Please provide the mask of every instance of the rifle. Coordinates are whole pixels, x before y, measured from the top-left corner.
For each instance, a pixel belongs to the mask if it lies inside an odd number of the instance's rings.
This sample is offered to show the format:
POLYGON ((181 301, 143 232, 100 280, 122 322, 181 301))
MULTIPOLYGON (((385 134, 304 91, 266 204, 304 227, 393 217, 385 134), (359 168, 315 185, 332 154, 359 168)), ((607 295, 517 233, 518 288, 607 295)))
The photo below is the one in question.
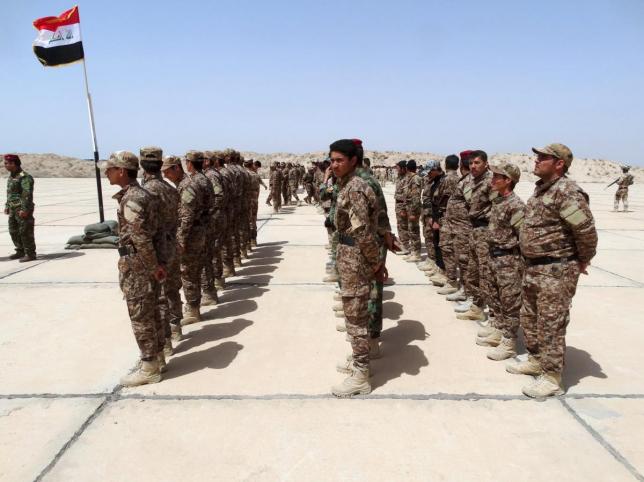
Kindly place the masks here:
POLYGON ((604 190, 611 186, 619 181, 620 178, 617 179, 605 187, 604 190))

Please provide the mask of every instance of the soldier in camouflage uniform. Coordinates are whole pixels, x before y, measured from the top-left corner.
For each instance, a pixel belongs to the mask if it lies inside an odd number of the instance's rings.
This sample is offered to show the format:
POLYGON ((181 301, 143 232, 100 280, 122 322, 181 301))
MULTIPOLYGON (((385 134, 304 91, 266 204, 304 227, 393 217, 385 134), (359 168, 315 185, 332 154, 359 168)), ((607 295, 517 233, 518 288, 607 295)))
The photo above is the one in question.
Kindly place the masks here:
POLYGON ((484 151, 473 151, 470 160, 471 176, 464 186, 464 195, 469 207, 469 217, 472 227, 469 244, 469 257, 466 275, 467 283, 472 291, 473 302, 467 312, 457 315, 458 319, 481 321, 485 320, 484 308, 489 305, 491 311, 495 313, 498 311, 494 305, 494 300, 488 296, 491 291, 490 281, 491 277, 489 269, 489 250, 487 241, 491 203, 499 195, 491 187, 491 181, 492 175, 488 168, 487 155, 484 151))
POLYGON ((492 189, 499 194, 493 201, 489 219, 488 242, 490 256, 489 260, 492 290, 490 296, 495 299, 498 310, 488 326, 478 331, 479 345, 486 346, 499 345, 487 352, 488 359, 499 361, 516 356, 516 342, 519 325, 519 313, 521 305, 521 290, 523 263, 519 246, 519 231, 525 217, 525 204, 513 191, 520 178, 520 169, 511 163, 504 163, 498 166, 491 166, 492 176, 492 189))
MULTIPOLYGON (((141 185, 145 190, 155 195, 157 199, 155 216, 158 220, 158 230, 154 241, 159 247, 158 263, 165 267, 167 276, 160 286, 160 297, 158 303, 160 327, 157 332, 159 342, 158 346, 159 352, 163 351, 166 358, 173 354, 171 338, 173 334, 178 338, 181 332, 180 322, 182 317, 182 304, 180 294, 181 285, 179 259, 176 248, 176 238, 179 197, 176 189, 164 181, 161 176, 162 156, 162 150, 158 146, 140 148, 140 163, 144 173, 141 185)), ((165 359, 160 359, 160 368, 163 373, 165 367, 165 359)))
POLYGON ((407 222, 407 230, 409 238, 409 248, 410 254, 404 258, 407 262, 421 262, 421 250, 420 219, 422 212, 422 203, 421 198, 423 181, 421 177, 416 173, 417 167, 415 160, 409 160, 406 165, 407 174, 406 187, 404 192, 405 196, 405 210, 407 222))
POLYGON ((117 151, 102 165, 111 185, 119 185, 122 189, 112 197, 118 201, 119 243, 119 284, 126 301, 134 335, 140 351, 141 362, 135 371, 121 379, 121 384, 125 386, 136 386, 161 381, 161 361, 164 351, 159 349, 159 340, 158 331, 160 327, 158 305, 160 291, 159 282, 165 279, 166 271, 159 261, 162 257, 159 244, 158 227, 158 198, 138 184, 136 178, 139 165, 135 154, 125 151, 117 151))
POLYGON ((304 199, 305 203, 310 204, 315 200, 314 190, 315 192, 314 183, 314 173, 317 168, 314 163, 310 168, 306 170, 305 174, 303 176, 303 182, 305 190, 307 195, 304 199))
POLYGON ((430 164, 432 165, 438 161, 429 161, 424 164, 426 174, 422 177, 422 193, 421 197, 422 211, 421 219, 422 227, 421 231, 425 241, 426 250, 427 254, 427 258, 425 262, 418 265, 418 268, 422 271, 436 271, 435 260, 435 251, 431 248, 432 244, 431 209, 431 188, 432 180, 428 169, 430 164))
POLYGON ((35 221, 33 215, 35 206, 33 202, 34 180, 32 176, 22 170, 19 156, 7 153, 4 157, 4 167, 10 174, 7 180, 7 193, 4 213, 9 216, 8 225, 9 234, 15 247, 15 253, 9 256, 9 259, 19 259, 19 262, 26 262, 36 260, 36 248, 34 236, 34 227, 35 221))
POLYGON ((380 249, 377 239, 377 230, 378 202, 374 193, 367 183, 355 174, 361 145, 356 140, 344 139, 331 144, 330 149, 333 171, 339 181, 339 188, 334 223, 338 231, 337 266, 341 282, 341 291, 348 336, 351 340, 352 352, 352 361, 351 374, 339 385, 332 387, 332 393, 339 397, 348 397, 358 394, 370 394, 371 388, 369 380, 369 349, 368 326, 369 321, 368 302, 372 278, 384 279, 385 269, 380 257, 380 249))
POLYGON ((282 174, 279 168, 278 163, 272 163, 270 167, 270 171, 269 184, 270 192, 269 197, 272 198, 273 204, 273 213, 278 213, 281 207, 281 192, 282 174))
POLYGON ((223 238, 222 255, 223 266, 222 277, 225 278, 235 275, 235 265, 234 261, 235 253, 235 245, 236 235, 234 231, 235 206, 236 198, 236 186, 235 175, 229 166, 229 153, 225 151, 217 152, 216 161, 219 166, 219 172, 222 174, 224 183, 226 187, 226 226, 225 233, 222 234, 223 238))
POLYGON ((573 156, 569 148, 562 144, 555 143, 542 148, 532 148, 537 156, 534 172, 540 179, 536 184, 535 191, 528 201, 524 222, 520 230, 520 246, 525 262, 522 289, 522 304, 520 312, 520 323, 524 333, 525 346, 529 354, 528 361, 506 367, 510 373, 528 374, 538 377, 533 383, 523 388, 523 394, 532 397, 545 397, 564 393, 561 378, 564 366, 565 336, 570 317, 570 308, 580 273, 586 274, 591 260, 596 253, 597 237, 593 216, 589 207, 587 194, 574 182, 565 175, 571 165, 573 156))
POLYGON ((299 166, 295 165, 297 166, 292 167, 289 174, 288 185, 289 183, 289 197, 293 199, 293 203, 297 204, 299 206, 301 203, 299 197, 297 193, 299 185, 300 173, 299 166))
POLYGON ((256 170, 254 160, 249 160, 244 163, 250 177, 250 185, 248 211, 250 242, 251 247, 257 246, 256 240, 257 238, 257 222, 258 202, 260 191, 260 187, 263 183, 259 175, 256 170))
POLYGON ((395 202, 395 210, 398 235, 403 249, 398 253, 405 255, 409 254, 409 238, 407 214, 405 210, 406 200, 406 188, 407 180, 406 161, 401 161, 396 165, 397 173, 397 177, 394 196, 395 202))
POLYGON ((282 181, 281 192, 283 200, 283 205, 286 206, 290 205, 289 179, 291 170, 291 164, 282 162, 281 164, 282 168, 282 181))
POLYGON ((633 184, 634 180, 633 175, 629 173, 630 167, 628 166, 622 166, 623 175, 616 181, 618 188, 615 194, 614 203, 614 211, 618 211, 619 207, 619 202, 622 201, 623 205, 623 211, 626 212, 628 211, 628 190, 629 186, 633 184))

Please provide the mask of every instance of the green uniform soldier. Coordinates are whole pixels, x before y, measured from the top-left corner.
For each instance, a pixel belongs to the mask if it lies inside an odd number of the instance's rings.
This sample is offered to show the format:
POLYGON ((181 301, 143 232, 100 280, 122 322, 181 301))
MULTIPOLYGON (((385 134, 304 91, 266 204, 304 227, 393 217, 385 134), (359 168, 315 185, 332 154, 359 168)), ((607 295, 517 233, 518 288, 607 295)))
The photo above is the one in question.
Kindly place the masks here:
POLYGON ((8 225, 9 232, 16 251, 9 259, 19 259, 19 262, 26 262, 36 260, 36 248, 34 236, 34 219, 33 215, 34 209, 33 197, 34 183, 33 177, 22 170, 19 156, 7 153, 4 157, 4 167, 10 174, 7 181, 7 195, 4 213, 9 216, 8 225))

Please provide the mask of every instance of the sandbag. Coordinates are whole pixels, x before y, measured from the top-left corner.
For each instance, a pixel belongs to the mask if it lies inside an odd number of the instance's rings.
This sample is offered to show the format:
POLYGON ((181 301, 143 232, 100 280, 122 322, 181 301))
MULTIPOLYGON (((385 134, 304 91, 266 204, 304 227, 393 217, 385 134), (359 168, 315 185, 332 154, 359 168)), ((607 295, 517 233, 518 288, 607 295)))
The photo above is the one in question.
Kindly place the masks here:
POLYGON ((91 243, 83 243, 86 244, 111 244, 115 246, 115 248, 118 244, 119 238, 118 236, 109 235, 104 237, 92 240, 91 243))
POLYGON ((85 236, 83 235, 76 235, 71 237, 70 237, 67 243, 71 245, 79 245, 84 243, 85 241, 85 236))

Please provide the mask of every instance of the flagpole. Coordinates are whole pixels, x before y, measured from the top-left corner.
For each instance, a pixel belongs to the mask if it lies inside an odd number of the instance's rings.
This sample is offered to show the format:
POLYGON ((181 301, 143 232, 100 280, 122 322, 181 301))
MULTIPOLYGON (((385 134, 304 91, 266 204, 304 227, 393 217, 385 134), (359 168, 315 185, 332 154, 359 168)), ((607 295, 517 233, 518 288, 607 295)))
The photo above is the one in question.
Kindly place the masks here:
POLYGON ((99 214, 100 222, 104 222, 104 214, 101 183, 100 172, 98 165, 99 159, 94 119, 93 108, 91 97, 89 90, 87 73, 85 59, 83 58, 82 62, 83 66, 84 80, 87 102, 90 124, 94 154, 95 170, 98 198, 99 214))

